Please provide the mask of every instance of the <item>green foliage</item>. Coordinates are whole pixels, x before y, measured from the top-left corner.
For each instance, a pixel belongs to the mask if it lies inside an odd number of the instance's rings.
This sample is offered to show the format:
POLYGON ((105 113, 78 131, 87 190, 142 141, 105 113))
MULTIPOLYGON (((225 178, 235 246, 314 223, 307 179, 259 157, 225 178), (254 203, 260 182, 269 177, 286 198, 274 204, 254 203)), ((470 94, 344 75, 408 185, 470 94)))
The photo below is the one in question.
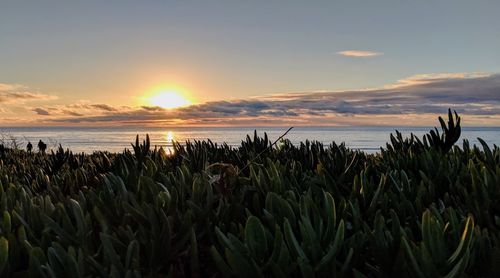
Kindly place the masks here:
POLYGON ((98 152, 89 155, 75 154, 62 148, 48 154, 2 148, 0 158, 0 277, 35 277, 235 277, 465 277, 469 276, 498 277, 500 256, 500 149, 480 141, 481 147, 471 146, 465 140, 460 148, 454 145, 460 135, 460 118, 449 111, 447 124, 440 118, 442 134, 434 130, 420 139, 413 135, 406 139, 398 132, 391 136, 391 142, 377 154, 367 154, 333 143, 328 146, 308 141, 296 146, 284 139, 276 148, 267 137, 250 136, 237 148, 216 144, 208 140, 175 144, 173 155, 167 155, 162 148, 151 148, 148 137, 141 143, 138 136, 130 151, 117 154, 98 152))

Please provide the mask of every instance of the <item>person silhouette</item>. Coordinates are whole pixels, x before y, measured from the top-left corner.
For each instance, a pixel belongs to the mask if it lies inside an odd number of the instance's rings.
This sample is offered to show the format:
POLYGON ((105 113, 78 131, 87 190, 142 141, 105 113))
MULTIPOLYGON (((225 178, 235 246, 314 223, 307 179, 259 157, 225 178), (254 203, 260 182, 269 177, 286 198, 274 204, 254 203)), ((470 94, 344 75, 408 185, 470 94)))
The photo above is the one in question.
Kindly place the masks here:
POLYGON ((27 148, 28 153, 31 153, 33 148, 33 146, 30 141, 29 143, 28 141, 27 148))
POLYGON ((41 140, 39 140, 38 146, 39 150, 41 153, 45 153, 46 147, 47 149, 47 145, 41 140))

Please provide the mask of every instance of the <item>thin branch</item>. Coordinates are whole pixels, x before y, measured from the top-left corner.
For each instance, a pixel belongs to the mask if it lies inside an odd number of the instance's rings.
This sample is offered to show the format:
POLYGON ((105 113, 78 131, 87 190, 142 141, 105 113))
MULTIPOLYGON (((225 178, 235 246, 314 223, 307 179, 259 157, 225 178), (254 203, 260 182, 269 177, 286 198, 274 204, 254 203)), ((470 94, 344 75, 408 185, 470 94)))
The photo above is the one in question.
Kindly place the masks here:
POLYGON ((258 158, 264 153, 270 149, 280 140, 290 132, 294 127, 290 127, 290 128, 270 145, 258 154, 242 168, 239 172, 243 172, 243 170, 244 170, 258 158))

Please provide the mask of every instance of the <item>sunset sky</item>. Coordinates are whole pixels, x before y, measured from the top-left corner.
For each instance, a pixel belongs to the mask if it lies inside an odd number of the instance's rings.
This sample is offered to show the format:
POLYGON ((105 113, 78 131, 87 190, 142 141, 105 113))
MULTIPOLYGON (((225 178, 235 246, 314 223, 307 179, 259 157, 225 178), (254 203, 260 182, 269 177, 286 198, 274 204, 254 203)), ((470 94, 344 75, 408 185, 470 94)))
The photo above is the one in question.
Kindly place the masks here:
POLYGON ((449 1, 78 1, 0 1, 0 126, 63 125, 223 125, 430 125, 450 107, 464 115, 464 125, 500 125, 500 1, 449 1))

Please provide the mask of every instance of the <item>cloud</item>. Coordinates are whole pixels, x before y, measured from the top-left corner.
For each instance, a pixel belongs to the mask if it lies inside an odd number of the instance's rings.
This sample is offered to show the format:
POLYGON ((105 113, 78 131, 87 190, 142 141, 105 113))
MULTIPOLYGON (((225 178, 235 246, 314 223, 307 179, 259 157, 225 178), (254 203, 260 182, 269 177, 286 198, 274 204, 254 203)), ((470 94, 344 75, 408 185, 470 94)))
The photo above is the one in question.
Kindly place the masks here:
POLYGON ((358 125, 424 125, 435 124, 436 117, 447 112, 448 106, 458 111, 471 124, 500 124, 500 74, 466 73, 462 74, 432 74, 412 76, 379 88, 361 90, 283 93, 230 101, 214 101, 176 109, 165 109, 154 106, 130 107, 109 107, 109 109, 102 109, 93 104, 50 107, 51 115, 59 115, 48 120, 52 123, 65 124, 98 124, 185 125, 358 125), (69 114, 66 110, 74 112, 69 114))
POLYGON ((92 107, 95 108, 100 109, 106 111, 116 111, 116 109, 106 104, 93 104, 92 107))
POLYGON ((47 116, 51 114, 46 110, 41 108, 36 108, 31 111, 33 111, 37 114, 40 115, 47 116))
POLYGON ((463 113, 477 115, 500 114, 500 75, 462 75, 416 76, 401 80, 394 85, 386 86, 380 89, 359 90, 336 92, 285 94, 270 96, 273 102, 277 102, 291 109, 299 108, 320 111, 327 113, 358 114, 400 114, 423 113, 442 113, 446 107, 452 107, 463 113))
POLYGON ((426 74, 421 74, 412 76, 398 81, 394 84, 387 85, 383 88, 388 88, 386 89, 401 87, 416 85, 421 85, 436 82, 449 80, 454 79, 458 80, 465 79, 471 79, 478 78, 487 77, 491 76, 491 74, 477 72, 473 73, 448 73, 426 74))
POLYGON ((106 104, 94 104, 86 102, 79 102, 81 103, 72 104, 67 106, 67 108, 74 109, 94 110, 112 111, 116 111, 116 108, 106 104))
POLYGON ((0 83, 0 104, 23 103, 27 101, 45 101, 57 99, 57 97, 52 95, 43 94, 35 91, 30 90, 28 87, 22 85, 16 84, 12 84, 0 83))
POLYGON ((356 50, 344 50, 336 53, 339 55, 350 57, 371 57, 383 55, 383 53, 379 52, 370 51, 356 50))
POLYGON ((77 117, 84 116, 84 114, 80 113, 70 110, 63 109, 62 111, 61 109, 62 113, 63 113, 68 115, 77 117))

